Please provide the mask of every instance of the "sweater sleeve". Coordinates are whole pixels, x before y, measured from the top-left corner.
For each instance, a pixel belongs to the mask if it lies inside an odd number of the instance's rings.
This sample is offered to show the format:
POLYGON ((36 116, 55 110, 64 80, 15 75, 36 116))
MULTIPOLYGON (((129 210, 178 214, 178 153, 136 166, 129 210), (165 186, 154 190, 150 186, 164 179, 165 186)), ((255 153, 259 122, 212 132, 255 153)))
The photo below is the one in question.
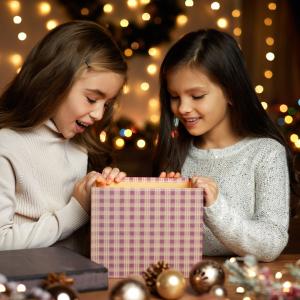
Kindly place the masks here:
POLYGON ((53 244, 57 241, 63 239, 68 236, 88 221, 89 217, 88 215, 80 205, 76 199, 72 198, 65 207, 52 213, 48 212, 42 214, 38 220, 20 224, 14 223, 14 218, 16 206, 16 184, 15 173, 10 162, 6 157, 0 156, 0 230, 0 250, 7 250, 31 248, 47 247, 53 244))
POLYGON ((260 162, 255 170, 255 208, 254 215, 250 218, 246 219, 228 205, 224 196, 220 193, 216 202, 212 205, 206 208, 204 214, 206 223, 218 240, 222 243, 229 249, 238 255, 252 254, 262 261, 272 261, 280 254, 286 245, 288 240, 289 206, 289 178, 286 155, 284 148, 280 147, 268 154, 263 161, 260 162))

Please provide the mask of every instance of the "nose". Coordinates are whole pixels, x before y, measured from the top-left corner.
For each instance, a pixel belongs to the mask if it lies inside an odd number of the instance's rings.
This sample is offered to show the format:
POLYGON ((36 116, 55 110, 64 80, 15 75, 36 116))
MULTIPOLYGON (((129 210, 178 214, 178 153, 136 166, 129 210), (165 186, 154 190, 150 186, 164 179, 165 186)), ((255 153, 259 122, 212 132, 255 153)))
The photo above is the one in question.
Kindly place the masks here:
POLYGON ((192 111, 192 106, 191 101, 188 100, 190 99, 185 98, 181 98, 178 104, 178 110, 180 114, 184 114, 188 113, 192 111))
POLYGON ((93 120, 98 121, 102 119, 104 111, 104 105, 101 105, 99 102, 99 105, 93 110, 89 113, 89 115, 93 120))

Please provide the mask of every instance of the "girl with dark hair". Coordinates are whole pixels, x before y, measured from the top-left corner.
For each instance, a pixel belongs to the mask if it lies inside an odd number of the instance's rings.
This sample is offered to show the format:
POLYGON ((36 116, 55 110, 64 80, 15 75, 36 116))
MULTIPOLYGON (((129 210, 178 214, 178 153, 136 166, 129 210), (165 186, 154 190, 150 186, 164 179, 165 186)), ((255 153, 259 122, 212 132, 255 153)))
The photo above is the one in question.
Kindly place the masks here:
POLYGON ((126 175, 117 168, 106 167, 112 162, 108 151, 99 140, 99 132, 107 127, 112 117, 112 107, 126 79, 127 66, 117 46, 108 33, 96 23, 85 21, 74 21, 60 25, 46 35, 30 52, 21 70, 3 93, 0 100, 0 250, 46 247, 64 239, 62 243, 76 249, 82 242, 82 237, 73 236, 64 240, 88 221, 90 210, 90 193, 92 184, 97 180, 105 184, 121 181, 126 175))
POLYGON ((213 29, 188 33, 170 48, 162 64, 160 74, 161 121, 155 165, 156 175, 172 177, 182 176, 191 178, 192 186, 204 188, 204 255, 239 255, 252 254, 262 261, 272 261, 281 253, 288 241, 289 205, 290 190, 289 185, 289 152, 284 139, 263 108, 249 80, 240 48, 234 38, 227 34, 213 29))

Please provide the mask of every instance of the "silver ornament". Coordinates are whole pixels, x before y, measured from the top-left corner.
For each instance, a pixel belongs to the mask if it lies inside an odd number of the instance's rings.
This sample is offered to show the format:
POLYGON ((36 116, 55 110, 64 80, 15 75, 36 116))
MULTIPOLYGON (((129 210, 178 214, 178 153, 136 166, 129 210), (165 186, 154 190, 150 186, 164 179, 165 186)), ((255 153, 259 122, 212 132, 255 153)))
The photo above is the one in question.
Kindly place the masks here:
POLYGON ((190 273, 189 278, 190 284, 193 289, 199 294, 208 293, 212 287, 212 286, 217 285, 223 285, 225 278, 225 274, 223 269, 220 264, 214 261, 210 260, 204 260, 193 267, 190 273))
POLYGON ((109 299, 112 300, 150 300, 150 298, 149 293, 147 289, 142 283, 137 280, 133 279, 124 279, 116 284, 111 291, 109 299))

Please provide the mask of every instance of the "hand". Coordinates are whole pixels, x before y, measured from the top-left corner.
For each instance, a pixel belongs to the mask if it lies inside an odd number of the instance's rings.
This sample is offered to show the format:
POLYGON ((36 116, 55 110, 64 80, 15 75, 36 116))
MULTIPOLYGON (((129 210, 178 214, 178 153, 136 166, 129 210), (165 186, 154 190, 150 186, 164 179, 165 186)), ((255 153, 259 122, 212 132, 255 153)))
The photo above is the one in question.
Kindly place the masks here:
POLYGON ((216 200, 218 195, 218 188, 217 184, 213 179, 205 177, 199 177, 195 176, 191 178, 191 187, 198 188, 200 187, 203 188, 204 194, 204 206, 208 207, 213 204, 216 200))
POLYGON ((102 176, 98 178, 97 183, 103 183, 103 185, 108 185, 112 183, 113 182, 119 183, 120 182, 126 177, 126 173, 125 172, 121 172, 118 168, 105 167, 107 168, 104 168, 101 175, 103 175, 102 176))
POLYGON ((181 176, 180 172, 172 172, 166 173, 168 172, 161 172, 159 176, 159 178, 180 178, 181 176))
POLYGON ((91 189, 92 186, 97 179, 97 178, 101 176, 101 174, 97 172, 93 171, 89 173, 75 184, 75 185, 72 196, 76 198, 76 199, 87 213, 90 213, 91 189))

